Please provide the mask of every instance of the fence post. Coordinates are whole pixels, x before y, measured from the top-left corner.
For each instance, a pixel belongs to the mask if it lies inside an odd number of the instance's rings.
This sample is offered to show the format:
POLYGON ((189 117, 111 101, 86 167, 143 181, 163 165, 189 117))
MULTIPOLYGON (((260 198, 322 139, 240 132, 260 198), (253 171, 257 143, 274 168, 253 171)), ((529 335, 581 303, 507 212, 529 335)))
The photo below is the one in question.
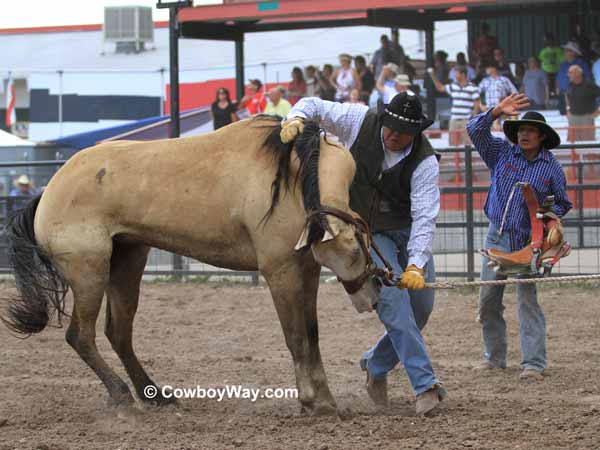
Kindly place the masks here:
POLYGON ((584 164, 581 160, 577 162, 577 193, 578 215, 578 246, 580 249, 584 248, 584 192, 582 188, 583 184, 583 174, 584 164))
POLYGON ((465 163, 466 210, 467 254, 467 280, 473 282, 475 249, 474 248, 474 214, 473 209, 474 205, 473 198, 474 193, 473 190, 472 154, 473 148, 470 146, 466 146, 464 159, 465 163))

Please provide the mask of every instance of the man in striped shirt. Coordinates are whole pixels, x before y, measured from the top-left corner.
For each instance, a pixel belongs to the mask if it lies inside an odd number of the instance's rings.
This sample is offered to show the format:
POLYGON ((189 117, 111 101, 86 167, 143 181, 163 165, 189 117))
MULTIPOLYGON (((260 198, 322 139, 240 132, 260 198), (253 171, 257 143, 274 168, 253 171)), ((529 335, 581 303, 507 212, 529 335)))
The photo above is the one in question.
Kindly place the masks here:
POLYGON ((456 82, 445 85, 435 76, 435 72, 431 69, 427 69, 437 90, 442 93, 445 92, 452 98, 451 117, 449 126, 450 134, 450 145, 470 145, 470 141, 465 130, 467 124, 470 119, 480 111, 480 95, 478 87, 471 83, 468 78, 468 72, 466 66, 458 66, 454 67, 456 82))
MULTIPOLYGON (((490 131, 493 121, 503 116, 516 116, 519 110, 529 107, 529 100, 522 94, 513 94, 503 99, 497 106, 473 118, 466 127, 476 149, 491 172, 491 184, 484 210, 490 222, 485 248, 492 248, 507 252, 519 250, 528 244, 531 232, 531 225, 527 205, 521 190, 515 187, 516 182, 527 182, 533 187, 540 205, 548 195, 554 195, 555 202, 551 209, 560 218, 572 208, 566 192, 566 181, 562 167, 550 151, 561 143, 559 136, 545 121, 543 115, 529 111, 522 120, 508 120, 504 122, 504 132, 511 142, 492 136, 490 131)), ((519 305, 520 339, 522 358, 520 379, 542 380, 546 364, 545 319, 537 300, 535 284, 517 285, 517 294, 519 305)), ((505 368, 507 351, 506 332, 502 302, 504 286, 485 286, 480 289, 479 306, 479 317, 482 324, 485 353, 485 361, 479 368, 486 369, 505 368)), ((487 266, 488 261, 485 257, 482 262, 481 280, 505 279, 487 266)))

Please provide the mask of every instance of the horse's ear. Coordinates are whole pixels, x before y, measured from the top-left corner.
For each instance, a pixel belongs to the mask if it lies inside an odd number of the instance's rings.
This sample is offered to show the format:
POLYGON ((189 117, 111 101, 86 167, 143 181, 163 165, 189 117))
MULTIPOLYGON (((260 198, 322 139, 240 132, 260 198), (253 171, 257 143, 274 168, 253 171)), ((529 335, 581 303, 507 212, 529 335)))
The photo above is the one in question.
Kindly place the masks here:
MULTIPOLYGON (((324 230, 323 236, 320 242, 326 242, 334 239, 341 231, 343 222, 339 219, 335 217, 330 216, 325 219, 329 228, 329 229, 324 230)), ((297 251, 305 248, 315 242, 309 242, 309 238, 311 233, 311 227, 315 226, 315 224, 308 223, 304 228, 300 237, 294 249, 297 251)))
POLYGON ((341 220, 336 217, 328 216, 326 220, 329 226, 329 230, 325 229, 324 235, 321 242, 326 242, 335 238, 341 232, 342 224, 341 220))
POLYGON ((309 245, 308 240, 310 225, 311 224, 307 224, 303 229, 302 233, 294 249, 298 251, 303 249, 309 245))

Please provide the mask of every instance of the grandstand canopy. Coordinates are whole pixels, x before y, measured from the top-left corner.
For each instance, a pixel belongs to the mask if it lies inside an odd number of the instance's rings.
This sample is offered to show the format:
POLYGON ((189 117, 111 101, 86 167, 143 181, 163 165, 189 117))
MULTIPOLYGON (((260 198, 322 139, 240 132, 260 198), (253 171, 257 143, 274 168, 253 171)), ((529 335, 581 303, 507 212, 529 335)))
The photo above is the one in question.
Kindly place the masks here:
POLYGON ((435 21, 490 17, 496 17, 504 15, 549 14, 566 13, 565 8, 576 8, 576 1, 552 0, 403 0, 293 0, 258 1, 234 0, 225 4, 184 8, 179 12, 179 21, 181 25, 181 36, 187 38, 238 40, 244 33, 341 26, 364 25, 426 30, 430 28, 435 21))

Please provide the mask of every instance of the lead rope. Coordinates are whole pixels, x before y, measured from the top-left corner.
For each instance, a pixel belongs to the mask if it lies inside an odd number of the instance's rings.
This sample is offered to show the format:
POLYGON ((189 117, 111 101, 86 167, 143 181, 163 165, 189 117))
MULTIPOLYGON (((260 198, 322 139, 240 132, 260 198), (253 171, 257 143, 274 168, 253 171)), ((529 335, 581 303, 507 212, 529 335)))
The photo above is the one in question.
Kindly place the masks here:
POLYGON ((528 278, 497 280, 462 282, 443 282, 425 283, 425 289, 451 289, 465 287, 490 286, 516 285, 525 284, 549 283, 572 282, 600 279, 600 274, 591 274, 587 275, 563 276, 537 278, 539 277, 528 278))

